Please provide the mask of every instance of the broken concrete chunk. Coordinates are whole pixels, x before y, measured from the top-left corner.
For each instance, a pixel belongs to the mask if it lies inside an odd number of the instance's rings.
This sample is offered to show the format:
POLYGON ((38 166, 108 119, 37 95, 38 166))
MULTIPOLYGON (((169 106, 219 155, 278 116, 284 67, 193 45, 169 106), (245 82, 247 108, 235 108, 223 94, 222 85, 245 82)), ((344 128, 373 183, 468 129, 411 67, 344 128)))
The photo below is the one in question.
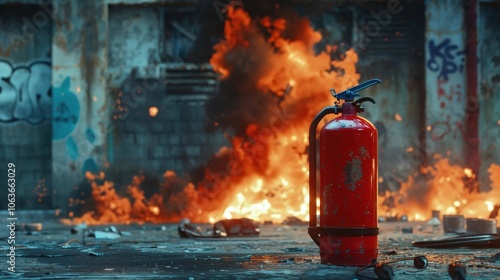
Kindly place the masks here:
POLYGON ((42 229, 42 223, 20 223, 22 224, 17 224, 15 228, 16 230, 17 231, 28 231, 26 232, 41 231, 42 229))
POLYGON ((178 232, 181 238, 198 237, 202 237, 203 235, 201 229, 190 224, 190 220, 188 219, 182 219, 179 224, 178 227, 178 232))
POLYGON ((117 233, 112 232, 98 231, 97 230, 93 232, 93 236, 97 239, 116 239, 121 237, 121 235, 117 233))
POLYGON ((288 225, 303 225, 308 223, 304 221, 303 221, 298 218, 294 216, 288 216, 283 222, 283 224, 288 225))
POLYGON ((436 226, 441 225, 441 223, 439 219, 435 217, 431 218, 427 223, 429 225, 436 226))
POLYGON ((119 233, 118 229, 114 226, 111 226, 104 231, 107 231, 113 232, 115 233, 119 233))
POLYGON ((500 263, 500 253, 498 253, 492 257, 492 261, 496 263, 500 263))
POLYGON ((243 218, 241 219, 235 219, 221 220, 215 223, 213 227, 213 232, 214 236, 255 236, 260 234, 260 230, 252 219, 243 218))
POLYGON ((402 233, 405 233, 409 234, 413 233, 413 228, 411 227, 407 227, 409 228, 402 228, 402 233))
POLYGON ((282 260, 278 260, 278 263, 295 263, 295 259, 293 257, 286 259, 282 260))
POLYGON ((450 276, 453 280, 465 280, 466 278, 466 269, 464 265, 457 263, 451 263, 448 268, 448 272, 450 276))
POLYGON ((79 224, 70 229, 71 234, 75 234, 79 233, 82 229, 83 230, 87 229, 87 227, 86 223, 83 223, 79 224))

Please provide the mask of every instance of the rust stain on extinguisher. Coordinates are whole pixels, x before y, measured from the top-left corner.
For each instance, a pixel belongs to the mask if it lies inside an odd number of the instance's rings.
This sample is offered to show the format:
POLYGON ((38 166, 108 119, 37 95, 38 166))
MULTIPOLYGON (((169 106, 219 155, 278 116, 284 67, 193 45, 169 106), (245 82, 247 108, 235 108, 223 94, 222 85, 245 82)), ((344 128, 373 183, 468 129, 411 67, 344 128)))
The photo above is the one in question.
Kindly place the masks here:
POLYGON ((362 177, 363 176, 361 162, 361 160, 358 156, 351 161, 347 162, 347 163, 344 168, 345 183, 346 187, 352 191, 355 191, 357 187, 356 184, 362 177))

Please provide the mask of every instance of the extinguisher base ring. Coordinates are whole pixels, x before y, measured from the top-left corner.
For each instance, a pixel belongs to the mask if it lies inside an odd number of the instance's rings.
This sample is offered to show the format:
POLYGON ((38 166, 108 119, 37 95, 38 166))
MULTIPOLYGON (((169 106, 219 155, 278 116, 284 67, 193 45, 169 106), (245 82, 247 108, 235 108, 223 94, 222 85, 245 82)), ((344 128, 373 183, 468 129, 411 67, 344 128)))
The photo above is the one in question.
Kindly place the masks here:
POLYGON ((372 236, 379 235, 379 227, 373 228, 351 228, 329 227, 309 227, 307 232, 311 235, 323 235, 346 236, 372 236))

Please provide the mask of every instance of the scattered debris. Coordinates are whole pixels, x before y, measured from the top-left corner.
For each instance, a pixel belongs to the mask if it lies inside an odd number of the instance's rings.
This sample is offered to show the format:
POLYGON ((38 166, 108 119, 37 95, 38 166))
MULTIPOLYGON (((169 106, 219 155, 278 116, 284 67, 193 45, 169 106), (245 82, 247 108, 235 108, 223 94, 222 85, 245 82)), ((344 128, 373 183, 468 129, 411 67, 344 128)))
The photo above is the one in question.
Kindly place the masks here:
POLYGON ((189 219, 182 219, 179 224, 178 227, 178 232, 181 238, 199 237, 203 237, 202 233, 201 228, 192 226, 189 219))
POLYGON ((295 247, 291 247, 293 248, 287 248, 286 247, 285 252, 305 252, 305 248, 295 247))
POLYGON ((194 259, 197 260, 213 260, 220 261, 221 259, 220 257, 216 257, 216 258, 208 256, 209 257, 198 258, 198 257, 194 259))
POLYGON ((492 261, 496 263, 500 263, 500 253, 498 253, 492 257, 492 261))
POLYGON ((467 233, 472 234, 493 234, 497 233, 496 224, 496 220, 492 219, 484 219, 468 218, 467 220, 466 218, 467 229, 467 233))
POLYGON ((448 268, 448 272, 450 276, 453 280, 465 280, 466 278, 466 269, 464 265, 457 263, 451 263, 448 268))
POLYGON ((66 242, 61 245, 62 248, 70 248, 72 247, 68 245, 74 242, 79 242, 79 243, 81 242, 75 239, 72 239, 66 242))
POLYGON ((409 228, 402 228, 402 233, 410 234, 413 233, 413 228, 411 227, 407 227, 409 228))
POLYGON ((308 223, 294 216, 289 216, 284 220, 282 224, 289 225, 303 225, 308 223))
POLYGON ((442 225, 441 224, 441 223, 439 219, 439 218, 434 217, 430 219, 427 223, 427 225, 436 226, 442 225))
POLYGON ((441 214, 440 210, 432 210, 432 218, 437 218, 440 222, 440 218, 441 214))
POLYGON ((106 229, 104 230, 107 231, 113 232, 115 233, 119 233, 119 232, 115 226, 111 226, 106 229))
POLYGON ((445 233, 463 233, 465 230, 465 220, 463 215, 444 215, 443 218, 443 228, 445 233))
POLYGON ((260 234, 260 229, 256 225, 253 220, 246 218, 236 219, 221 220, 215 223, 213 227, 213 236, 240 236, 242 235, 247 236, 256 236, 260 234))
POLYGON ((15 229, 17 231, 28 231, 26 232, 41 231, 42 229, 42 223, 19 223, 21 224, 16 224, 15 229))
POLYGON ((282 260, 278 260, 278 263, 295 263, 295 258, 292 257, 287 259, 282 260))
POLYGON ((102 231, 98 231, 96 230, 89 234, 89 237, 94 237, 97 239, 116 239, 121 237, 121 235, 117 233, 111 232, 102 231))
POLYGON ((496 204, 494 207, 494 208, 491 212, 489 216, 489 219, 495 219, 499 214, 500 208, 500 204, 496 204))
POLYGON ((425 241, 415 241, 411 244, 416 247, 437 248, 457 248, 461 247, 476 248, 500 248, 500 235, 496 234, 475 234, 473 235, 467 235, 455 237, 448 238, 439 240, 425 241))
POLYGON ((426 268, 428 264, 428 259, 424 256, 418 256, 414 258, 414 264, 415 268, 422 269, 426 268))
POLYGON ((397 255, 397 252, 393 250, 388 252, 387 252, 384 254, 391 255, 397 255))
POLYGON ((387 280, 391 280, 394 279, 394 274, 393 270, 391 266, 385 263, 377 263, 374 268, 374 271, 378 278, 379 279, 387 280))
POLYGON ((80 232, 80 230, 83 230, 87 229, 87 225, 86 223, 83 223, 79 224, 70 229, 71 234, 76 234, 80 232))

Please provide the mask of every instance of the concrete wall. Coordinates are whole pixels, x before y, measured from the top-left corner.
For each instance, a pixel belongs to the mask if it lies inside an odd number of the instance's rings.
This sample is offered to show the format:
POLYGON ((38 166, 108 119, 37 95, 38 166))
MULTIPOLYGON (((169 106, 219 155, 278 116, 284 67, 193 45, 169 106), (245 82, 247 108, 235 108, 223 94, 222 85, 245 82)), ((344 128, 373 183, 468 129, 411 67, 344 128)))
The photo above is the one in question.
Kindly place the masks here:
POLYGON ((107 6, 100 1, 53 1, 54 17, 54 30, 52 50, 53 56, 53 107, 52 125, 53 129, 52 156, 53 202, 54 207, 67 207, 69 197, 75 186, 83 180, 85 171, 95 171, 102 167, 107 165, 106 150, 106 132, 109 125, 109 97, 106 80, 108 53, 108 28, 107 23, 108 13, 107 6))
POLYGON ((489 179, 488 169, 492 163, 500 164, 500 34, 498 31, 500 27, 500 18, 498 14, 500 10, 500 2, 494 3, 481 3, 479 11, 479 16, 478 35, 480 44, 479 51, 480 72, 479 73, 479 93, 480 117, 479 122, 480 144, 481 163, 480 170, 480 185, 483 190, 488 189, 491 183, 489 179))
MULTIPOLYGON (((203 89, 216 87, 206 69, 200 76, 205 84, 184 95, 175 87, 175 74, 168 74, 169 69, 176 71, 187 65, 198 71, 207 60, 203 54, 194 63, 189 51, 193 47, 209 54, 212 44, 221 37, 209 38, 205 28, 212 23, 216 29, 220 24, 217 7, 210 1, 180 1, 128 0, 84 1, 54 0, 50 8, 45 1, 30 0, 16 1, 0 0, 0 72, 1 78, 0 111, 0 163, 14 160, 18 168, 18 192, 27 196, 17 204, 23 209, 66 207, 70 196, 76 192, 85 172, 111 167, 124 183, 136 172, 143 170, 159 176, 168 168, 183 174, 203 163, 223 145, 228 144, 222 132, 205 133, 204 102, 214 92, 203 89), (158 107, 158 114, 153 117, 148 114, 151 106, 158 107), (200 2, 209 10, 192 10, 200 2), (21 87, 26 97, 20 98, 21 87)), ((343 2, 343 9, 331 1, 329 10, 306 3, 299 10, 325 33, 324 43, 345 42, 343 49, 355 47, 361 58, 358 68, 363 80, 380 77, 384 83, 361 93, 377 100, 377 105, 367 105, 367 117, 378 125, 381 135, 381 177, 395 177, 398 181, 416 170, 423 159, 413 153, 426 146, 429 159, 434 153, 448 156, 454 163, 464 164, 464 121, 466 101, 466 89, 464 10, 462 1, 446 0, 428 0, 424 2, 400 1, 401 10, 397 7, 390 8, 384 1, 362 2, 343 2), (411 21, 423 28, 414 32, 399 21, 414 17, 421 21, 411 21), (375 54, 380 38, 394 40, 383 44, 385 55, 375 54), (422 41, 408 47, 404 36, 412 36, 422 41), (363 23, 370 24, 372 30, 361 30, 363 23), (389 13, 390 20, 376 18, 389 13)), ((498 94, 499 73, 498 2, 481 3, 479 17, 480 95, 484 97, 480 104, 481 172, 482 187, 488 184, 487 169, 491 163, 500 163, 499 153, 498 94)), ((0 180, 5 180, 5 174, 0 174, 0 180)))
MULTIPOLYGON (((1 166, 0 181, 7 182, 7 174, 6 170, 8 162, 14 163, 16 167, 16 192, 18 196, 24 198, 16 200, 16 206, 20 209, 46 209, 52 207, 51 194, 51 123, 50 119, 51 111, 51 76, 52 68, 51 59, 52 19, 44 11, 41 6, 33 5, 24 5, 4 4, 0 3, 0 58, 0 162, 1 166)), ((0 208, 6 208, 7 188, 0 188, 0 197, 6 198, 0 200, 0 208)))
POLYGON ((425 41, 426 53, 425 59, 426 65, 426 103, 427 151, 431 161, 434 154, 438 154, 449 157, 451 163, 464 164, 464 153, 464 121, 466 101, 466 85, 465 52, 464 5, 462 1, 449 0, 441 1, 427 0, 426 5, 426 14, 427 24, 425 41))
MULTIPOLYGON (((110 5, 109 24, 109 84, 110 94, 115 98, 112 103, 121 107, 114 114, 113 130, 108 131, 111 145, 109 149, 112 169, 115 174, 123 174, 114 179, 118 182, 127 183, 131 176, 141 171, 160 177, 167 170, 173 170, 180 174, 188 172, 203 164, 223 146, 228 144, 222 132, 208 133, 205 130, 206 121, 204 104, 209 95, 216 91, 206 92, 201 88, 185 95, 179 94, 177 85, 182 82, 184 75, 198 75, 201 79, 188 80, 191 83, 210 82, 210 71, 203 72, 197 64, 191 64, 185 70, 185 55, 194 42, 184 34, 179 34, 172 30, 165 30, 165 25, 170 19, 165 17, 175 13, 163 6, 139 6, 123 5, 110 5), (158 114, 152 117, 149 113, 149 107, 158 107, 158 114), (169 75, 168 69, 181 69, 177 72, 169 75), (196 74, 190 74, 189 69, 193 70, 196 74), (168 87, 170 82, 175 88, 168 87)), ((175 19, 182 29, 194 36, 198 36, 197 22, 189 19, 198 17, 197 13, 187 12, 183 20, 175 19)), ((209 64, 202 67, 209 69, 209 64)))

